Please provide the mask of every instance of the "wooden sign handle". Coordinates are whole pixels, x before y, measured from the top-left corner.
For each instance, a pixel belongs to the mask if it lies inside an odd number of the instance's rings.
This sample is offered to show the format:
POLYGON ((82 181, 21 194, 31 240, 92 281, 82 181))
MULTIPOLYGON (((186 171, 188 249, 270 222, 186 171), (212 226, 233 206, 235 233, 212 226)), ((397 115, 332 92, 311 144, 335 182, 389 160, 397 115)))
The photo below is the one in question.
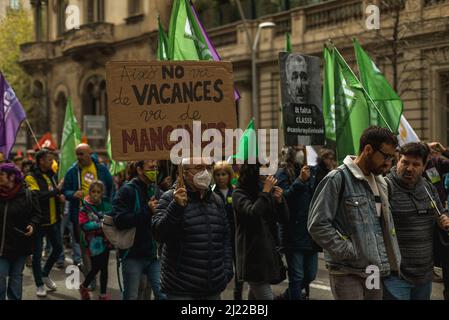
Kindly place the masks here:
POLYGON ((183 176, 183 166, 181 163, 178 167, 178 179, 177 188, 185 188, 185 186, 183 176))
POLYGON ((304 159, 304 165, 307 166, 308 166, 307 155, 307 150, 305 145, 303 149, 304 159))

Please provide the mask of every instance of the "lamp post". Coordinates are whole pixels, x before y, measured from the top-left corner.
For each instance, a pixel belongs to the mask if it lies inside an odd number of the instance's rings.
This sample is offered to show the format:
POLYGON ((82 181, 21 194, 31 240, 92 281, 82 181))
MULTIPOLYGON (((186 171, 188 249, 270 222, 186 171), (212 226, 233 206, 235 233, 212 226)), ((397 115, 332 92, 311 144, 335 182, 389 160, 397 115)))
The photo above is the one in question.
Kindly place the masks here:
POLYGON ((254 118, 255 128, 259 128, 258 102, 258 98, 257 73, 257 66, 256 62, 261 30, 264 28, 273 28, 277 25, 272 22, 263 22, 258 25, 256 36, 253 43, 251 50, 251 61, 252 69, 251 67, 252 77, 252 117, 254 118))

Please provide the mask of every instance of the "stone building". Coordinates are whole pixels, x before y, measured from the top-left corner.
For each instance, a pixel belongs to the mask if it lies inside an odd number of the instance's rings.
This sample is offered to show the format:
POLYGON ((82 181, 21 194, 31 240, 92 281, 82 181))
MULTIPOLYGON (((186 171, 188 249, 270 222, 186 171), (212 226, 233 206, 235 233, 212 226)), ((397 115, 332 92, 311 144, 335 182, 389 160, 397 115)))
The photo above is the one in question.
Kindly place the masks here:
MULTIPOLYGON (((256 64, 260 126, 266 128, 278 128, 280 124, 279 110, 280 100, 278 54, 285 46, 285 32, 291 32, 294 51, 322 57, 323 43, 330 37, 351 66, 356 66, 351 39, 356 36, 396 88, 405 104, 405 115, 421 138, 449 143, 449 0, 334 0, 322 1, 254 0, 242 1, 247 23, 243 22, 234 1, 204 1, 196 0, 197 8, 212 40, 222 58, 233 62, 235 81, 242 97, 238 105, 238 119, 240 127, 245 127, 251 117, 252 88, 251 83, 251 42, 260 22, 269 21, 276 23, 275 29, 262 29, 257 55, 256 64), (380 29, 367 30, 366 21, 369 17, 372 3, 380 8, 380 29)), ((157 15, 170 16, 167 1, 111 0, 31 0, 35 27, 35 42, 24 44, 21 48, 21 64, 32 79, 33 89, 40 94, 35 94, 35 107, 41 120, 40 131, 49 126, 56 137, 60 140, 67 97, 71 97, 77 118, 82 127, 84 117, 91 115, 107 115, 105 76, 105 63, 110 60, 140 60, 155 59, 157 44, 157 15), (80 29, 65 30, 66 10, 67 5, 75 5, 80 9, 80 29)))
MULTIPOLYGON (((21 4, 20 0, 0 0, 0 18, 5 16, 8 9, 18 9, 20 4, 21 4)), ((28 10, 31 8, 29 0, 24 2, 22 2, 24 9, 28 10)))

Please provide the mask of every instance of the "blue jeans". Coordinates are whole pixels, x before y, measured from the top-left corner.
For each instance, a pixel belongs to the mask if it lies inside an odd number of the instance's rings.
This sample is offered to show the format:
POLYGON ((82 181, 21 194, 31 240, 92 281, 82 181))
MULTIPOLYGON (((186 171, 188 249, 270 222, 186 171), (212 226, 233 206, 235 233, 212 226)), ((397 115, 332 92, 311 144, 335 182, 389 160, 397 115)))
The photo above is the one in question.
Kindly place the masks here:
POLYGON ((38 287, 43 285, 42 278, 48 276, 53 266, 56 262, 61 253, 62 249, 62 239, 60 229, 60 223, 57 223, 50 226, 42 226, 37 228, 35 235, 35 244, 34 248, 32 265, 33 269, 33 273, 35 281, 36 286, 38 287), (41 266, 43 239, 44 236, 46 236, 48 241, 51 243, 52 249, 51 253, 47 260, 43 270, 41 266))
POLYGON ((26 256, 20 256, 20 257, 12 259, 0 257, 0 300, 5 300, 7 295, 9 300, 22 300, 22 289, 23 271, 25 264, 26 256))
POLYGON ((393 275, 383 280, 384 289, 383 292, 383 300, 430 300, 432 289, 432 281, 419 285, 415 285, 397 277, 393 275))
MULTIPOLYGON (((63 216, 63 219, 61 223, 61 236, 63 237, 65 229, 68 228, 70 236, 72 251, 72 259, 74 264, 76 265, 80 263, 81 261, 81 253, 80 244, 75 241, 75 238, 73 224, 68 214, 67 214, 63 216)), ((58 263, 63 264, 65 260, 65 257, 64 250, 62 250, 61 254, 58 259, 58 263)))
POLYGON ((292 251, 288 250, 290 251, 286 251, 286 256, 288 268, 288 279, 289 283, 288 290, 289 295, 288 296, 290 300, 301 300, 301 295, 302 289, 307 287, 311 282, 315 280, 317 272, 318 266, 318 254, 313 251, 292 251))
POLYGON ((147 275, 148 287, 152 287, 153 294, 156 300, 166 300, 166 295, 161 292, 160 279, 160 274, 161 266, 159 260, 147 259, 140 259, 126 258, 123 262, 123 268, 122 270, 124 287, 123 300, 137 300, 140 282, 140 280, 143 274, 147 275))

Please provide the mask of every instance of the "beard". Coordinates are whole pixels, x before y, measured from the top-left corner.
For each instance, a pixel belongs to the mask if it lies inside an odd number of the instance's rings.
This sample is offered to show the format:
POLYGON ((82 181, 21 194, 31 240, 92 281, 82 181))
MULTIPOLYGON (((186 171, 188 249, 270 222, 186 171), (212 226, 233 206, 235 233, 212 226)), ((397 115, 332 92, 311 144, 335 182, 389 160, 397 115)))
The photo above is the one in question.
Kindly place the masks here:
POLYGON ((385 164, 379 165, 381 166, 374 167, 374 164, 372 163, 370 163, 369 169, 370 167, 370 172, 374 175, 379 175, 384 173, 388 166, 385 164))
POLYGON ((383 165, 381 168, 377 168, 377 169, 371 171, 373 175, 379 175, 384 173, 385 172, 385 168, 383 165))
POLYGON ((410 173, 408 173, 405 171, 400 171, 402 172, 398 172, 399 179, 406 183, 412 185, 416 184, 418 180, 418 176, 416 176, 410 173))

